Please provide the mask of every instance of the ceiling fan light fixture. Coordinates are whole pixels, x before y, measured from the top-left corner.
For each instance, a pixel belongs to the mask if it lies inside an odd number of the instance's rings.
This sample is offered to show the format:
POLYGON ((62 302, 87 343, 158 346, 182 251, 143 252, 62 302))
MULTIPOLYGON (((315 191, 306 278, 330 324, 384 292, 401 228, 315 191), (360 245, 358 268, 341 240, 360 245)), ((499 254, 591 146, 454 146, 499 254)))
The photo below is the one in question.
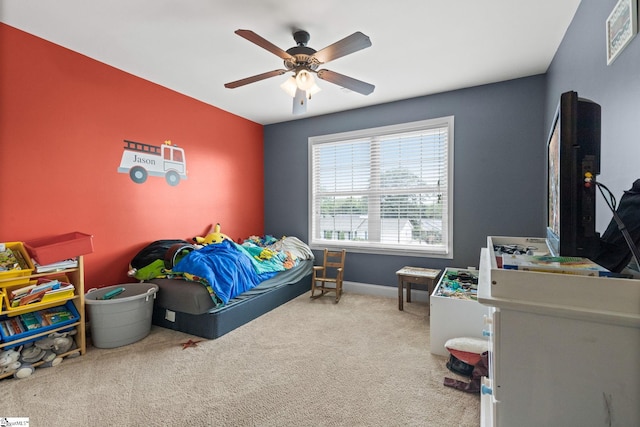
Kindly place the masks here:
POLYGON ((296 94, 297 86, 295 77, 291 76, 283 83, 280 86, 287 94, 293 98, 294 98, 296 94))
POLYGON ((307 93, 307 98, 311 100, 311 96, 321 91, 321 88, 314 82, 313 86, 306 91, 307 93))
POLYGON ((295 78, 296 82, 298 88, 302 90, 307 91, 315 85, 315 80, 313 76, 309 71, 303 69, 298 71, 295 78))

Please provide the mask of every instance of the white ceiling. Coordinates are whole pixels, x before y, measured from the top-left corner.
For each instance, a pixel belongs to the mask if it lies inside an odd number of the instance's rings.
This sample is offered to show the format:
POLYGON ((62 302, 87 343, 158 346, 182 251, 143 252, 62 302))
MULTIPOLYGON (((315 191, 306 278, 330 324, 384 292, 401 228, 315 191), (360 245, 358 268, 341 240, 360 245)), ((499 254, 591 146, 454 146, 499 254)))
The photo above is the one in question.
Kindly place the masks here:
POLYGON ((398 0, 393 1, 351 0, 91 0, 0 0, 0 21, 150 81, 261 124, 270 124, 538 74, 546 71, 581 0, 398 0), (323 89, 309 101, 307 113, 301 116, 292 116, 292 99, 278 87, 288 76, 279 76, 234 89, 225 89, 224 83, 284 67, 279 57, 234 34, 235 29, 250 29, 284 50, 295 45, 292 29, 304 29, 312 35, 308 46, 319 50, 359 30, 371 38, 371 47, 335 60, 322 67, 376 85, 375 91, 366 97, 321 80, 317 83, 323 89))

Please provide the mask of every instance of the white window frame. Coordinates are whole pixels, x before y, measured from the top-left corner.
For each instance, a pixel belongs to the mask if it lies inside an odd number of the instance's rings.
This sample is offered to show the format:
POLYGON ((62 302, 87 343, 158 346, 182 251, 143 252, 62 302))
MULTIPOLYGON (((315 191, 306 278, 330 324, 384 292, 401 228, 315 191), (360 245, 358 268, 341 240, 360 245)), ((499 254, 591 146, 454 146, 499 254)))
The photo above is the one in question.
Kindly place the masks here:
POLYGON ((454 115, 440 118, 419 121, 347 132, 309 137, 308 142, 308 210, 309 214, 308 225, 309 244, 312 249, 346 249, 351 252, 393 255, 415 256, 453 259, 453 180, 454 126, 454 115), (314 220, 316 220, 314 213, 314 148, 317 144, 348 142, 393 134, 410 133, 418 131, 426 131, 438 128, 447 128, 447 144, 444 150, 447 182, 445 187, 446 195, 446 214, 443 218, 442 230, 443 244, 435 247, 418 245, 407 246, 384 243, 326 239, 314 236, 314 220))

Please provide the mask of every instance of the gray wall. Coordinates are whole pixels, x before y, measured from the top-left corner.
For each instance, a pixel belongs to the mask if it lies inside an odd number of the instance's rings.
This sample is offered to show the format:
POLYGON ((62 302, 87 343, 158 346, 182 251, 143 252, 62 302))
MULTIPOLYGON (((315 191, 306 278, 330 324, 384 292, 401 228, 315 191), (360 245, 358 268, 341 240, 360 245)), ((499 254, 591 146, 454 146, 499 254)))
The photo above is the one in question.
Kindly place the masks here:
MULTIPOLYGON (((619 201, 624 191, 629 189, 634 180, 640 178, 640 36, 636 36, 626 48, 610 66, 606 66, 606 50, 605 21, 618 0, 583 0, 547 73, 547 99, 545 109, 545 128, 549 128, 561 93, 570 90, 578 91, 579 96, 590 99, 602 106, 602 151, 601 174, 598 179, 610 188, 619 201)), ((602 197, 598 195, 597 204, 597 230, 603 232, 611 218, 610 212, 606 206, 602 197)))
POLYGON ((405 265, 439 268, 477 266, 481 247, 486 246, 486 235, 526 236, 543 236, 545 212, 546 134, 544 122, 546 78, 541 75, 386 104, 346 112, 265 126, 264 133, 265 167, 265 232, 274 235, 294 235, 308 242, 308 137, 313 136, 420 120, 455 115, 454 170, 454 259, 443 259, 348 253, 345 281, 396 286, 395 271, 405 265))
MULTIPOLYGON (((560 94, 570 89, 602 105, 602 160, 600 180, 612 190, 618 199, 634 180, 640 178, 640 37, 636 37, 611 66, 606 65, 605 21, 617 0, 583 0, 546 75, 522 79, 419 98, 331 115, 265 126, 265 231, 277 235, 295 235, 307 241, 307 138, 311 136, 451 115, 455 116, 454 260, 377 255, 349 254, 345 280, 366 283, 396 285, 394 271, 405 265, 437 267, 477 265, 480 247, 485 244, 486 235, 541 235, 544 229, 546 196, 545 186, 547 134, 560 94)), ((612 216, 599 196, 597 216, 598 231, 603 231, 612 216)))

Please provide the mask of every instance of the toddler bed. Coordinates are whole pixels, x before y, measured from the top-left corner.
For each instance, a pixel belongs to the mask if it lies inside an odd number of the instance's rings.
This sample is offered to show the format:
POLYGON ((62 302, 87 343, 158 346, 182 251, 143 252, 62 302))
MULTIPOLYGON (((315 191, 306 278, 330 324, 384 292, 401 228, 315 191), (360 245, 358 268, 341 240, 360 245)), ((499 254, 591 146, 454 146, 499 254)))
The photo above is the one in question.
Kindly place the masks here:
POLYGON ((152 278, 145 280, 159 286, 153 310, 152 324, 209 339, 215 339, 260 316, 288 301, 310 290, 313 265, 313 254, 308 246, 294 237, 286 237, 280 240, 273 239, 266 244, 263 240, 259 245, 246 241, 242 246, 226 240, 189 253, 175 265, 170 276, 163 278, 152 278), (269 256, 262 257, 266 248, 269 256))
POLYGON ((175 279, 151 279, 150 282, 157 284, 159 288, 153 309, 152 324, 209 339, 215 339, 264 314, 311 289, 312 260, 305 260, 292 269, 282 272, 234 298, 225 305, 216 307, 205 287, 198 283, 175 279))

